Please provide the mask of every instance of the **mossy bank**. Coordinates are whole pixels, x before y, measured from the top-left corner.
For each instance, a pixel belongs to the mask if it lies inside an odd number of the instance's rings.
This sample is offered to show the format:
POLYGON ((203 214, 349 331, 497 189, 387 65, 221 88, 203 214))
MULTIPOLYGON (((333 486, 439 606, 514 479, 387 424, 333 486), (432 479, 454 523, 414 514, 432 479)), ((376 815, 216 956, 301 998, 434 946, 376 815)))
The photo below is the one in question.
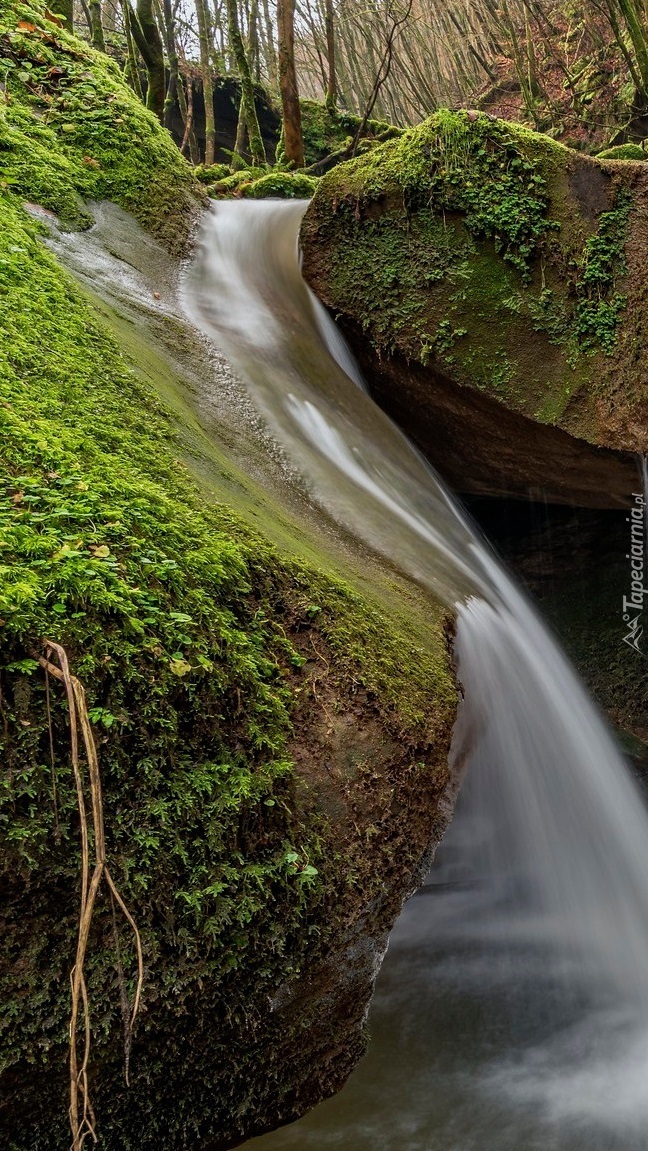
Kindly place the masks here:
POLYGON ((70 227, 89 224, 85 197, 112 197, 173 248, 184 245, 200 197, 192 176, 163 131, 127 90, 113 65, 65 33, 39 6, 1 6, 0 48, 8 99, 0 104, 0 514, 1 980, 0 1144, 15 1151, 58 1151, 67 1145, 69 975, 74 956, 80 879, 79 835, 65 695, 37 664, 47 639, 63 644, 85 687, 103 776, 108 862, 142 933, 145 970, 143 1008, 132 1042, 129 1089, 124 1085, 121 992, 132 993, 135 975, 130 935, 114 925, 109 898, 102 893, 91 934, 87 972, 93 1042, 89 1079, 101 1148, 230 1147, 255 1131, 289 1120, 341 1085, 362 1052, 364 1013, 378 959, 403 897, 413 887, 449 813, 447 753, 456 700, 440 608, 382 607, 336 571, 314 538, 308 556, 285 529, 282 551, 246 519, 244 489, 236 514, 224 503, 226 462, 212 464, 208 485, 187 446, 190 431, 157 387, 151 356, 122 351, 105 317, 45 248, 40 226, 21 206, 26 199, 58 213, 70 227))
POLYGON ((0 187, 55 212, 68 227, 87 227, 92 222, 83 201, 108 199, 122 205, 171 250, 182 251, 205 195, 172 140, 124 82, 116 64, 61 28, 61 21, 43 5, 0 2, 0 187))
POLYGON ((596 161, 575 153, 544 136, 477 112, 438 112, 425 123, 323 177, 303 225, 304 272, 321 298, 342 320, 366 367, 378 398, 405 424, 453 481, 461 483, 458 455, 474 460, 472 491, 494 485, 522 492, 547 484, 558 499, 581 494, 591 502, 606 484, 613 502, 630 491, 629 468, 613 451, 644 451, 648 445, 648 374, 645 351, 645 265, 648 237, 648 174, 642 162, 596 161), (448 449, 434 457, 435 428, 448 449), (491 452, 478 459, 491 430, 491 452), (515 441, 516 452, 505 452, 504 440, 515 441), (587 445, 611 451, 589 452, 587 445))

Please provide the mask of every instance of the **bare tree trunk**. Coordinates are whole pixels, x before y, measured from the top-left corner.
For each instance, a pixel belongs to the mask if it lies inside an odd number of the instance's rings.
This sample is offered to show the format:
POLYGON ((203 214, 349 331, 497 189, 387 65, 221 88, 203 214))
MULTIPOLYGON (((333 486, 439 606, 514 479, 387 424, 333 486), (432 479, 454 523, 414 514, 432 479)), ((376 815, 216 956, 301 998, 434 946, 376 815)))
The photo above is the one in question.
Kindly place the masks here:
POLYGON ((277 56, 275 48, 274 33, 272 22, 270 15, 268 0, 263 0, 263 14, 265 30, 265 45, 264 43, 266 62, 266 67, 273 89, 277 81, 278 73, 278 65, 277 56))
POLYGON ((223 21, 223 4, 218 0, 210 4, 210 0, 207 0, 208 29, 212 66, 213 72, 217 75, 225 70, 225 65, 227 42, 226 30, 223 21))
POLYGON ((255 105, 254 91, 249 64, 240 30, 236 0, 227 0, 228 27, 230 43, 235 58, 241 85, 241 104, 248 131, 249 142, 253 163, 262 166, 266 165, 266 157, 255 105))
POLYGON ((294 48, 294 0, 277 0, 277 16, 279 71, 279 81, 283 112, 283 137, 285 159, 297 168, 304 167, 304 150, 301 123, 301 114, 295 65, 294 48))
MULTIPOLYGON (((295 17, 299 25, 300 18, 306 21, 311 33, 307 40, 307 46, 303 42, 300 46, 303 54, 305 49, 313 62, 316 56, 321 77, 322 93, 326 94, 328 82, 328 75, 321 47, 321 28, 315 20, 309 0, 307 0, 305 5, 296 0, 295 5, 295 17)), ((303 68, 304 59, 302 55, 301 64, 303 68)), ((317 12, 318 18, 321 13, 317 12)))
POLYGON ((350 151, 351 156, 355 156, 359 142, 366 129, 367 123, 370 117, 381 89, 384 84, 388 79, 392 64, 394 45, 399 29, 404 25, 409 18, 413 4, 413 0, 408 0, 403 16, 396 17, 390 13, 392 24, 388 34, 386 44, 379 68, 376 75, 371 95, 365 109, 361 122, 356 131, 350 151))
POLYGON ((184 153, 188 143, 191 162, 195 167, 200 161, 200 156, 193 128, 194 109, 193 102, 193 83, 190 75, 186 76, 186 95, 182 75, 179 75, 178 92, 178 97, 184 124, 184 133, 180 148, 180 152, 184 153))
POLYGON ((143 101, 143 95, 138 62, 132 27, 133 15, 129 0, 120 0, 126 40, 127 56, 124 68, 124 76, 127 82, 135 92, 139 99, 143 101))
POLYGON ((58 0, 56 6, 56 10, 63 18, 65 28, 70 32, 74 32, 74 5, 73 0, 58 0))
POLYGON ((507 0, 502 0, 501 7, 504 19, 503 24, 509 37, 511 52, 526 111, 529 118, 533 120, 534 124, 538 128, 538 115, 535 103, 535 98, 537 94, 537 89, 529 77, 528 70, 528 62, 523 57, 517 41, 516 30, 508 7, 507 0))
POLYGON ((641 93, 645 100, 648 96, 648 45, 645 29, 645 14, 642 10, 642 3, 636 4, 632 0, 618 0, 618 4, 626 24, 635 53, 638 68, 641 78, 641 93))
POLYGON ((155 17, 153 7, 153 0, 137 0, 136 12, 131 11, 131 27, 133 36, 145 64, 147 75, 147 85, 146 106, 156 114, 162 123, 164 116, 164 107, 166 88, 164 53, 162 40, 155 17))
POLYGON ((604 13, 609 22, 615 37, 617 43, 628 66, 629 72, 637 91, 641 91, 641 79, 637 69, 635 60, 626 43, 624 34, 619 21, 615 6, 614 0, 608 0, 602 5, 589 0, 598 11, 604 10, 604 13))
POLYGON ((90 26, 91 42, 94 47, 105 53, 105 42, 103 29, 101 0, 88 0, 88 7, 90 18, 90 26))
POLYGON ((166 127, 170 128, 178 92, 179 63, 176 42, 176 10, 173 4, 173 0, 162 0, 163 4, 164 27, 169 67, 169 75, 164 104, 164 123, 166 127))
POLYGON ((326 48, 328 75, 325 102, 330 111, 335 109, 337 101, 337 86, 334 19, 333 0, 325 0, 325 18, 326 48))
POLYGON ((205 110, 205 149, 204 162, 206 167, 213 166, 215 159, 215 134, 214 91, 211 65, 210 42, 210 23, 206 0, 195 0, 195 4, 198 23, 202 81, 205 110))
MULTIPOLYGON (((491 81, 496 80, 496 73, 494 69, 486 60, 480 51, 468 40, 468 49, 491 81)), ((448 15, 453 24, 456 28, 461 38, 467 40, 467 32, 462 26, 456 15, 449 9, 448 15)))
MULTIPOLYGON (((402 70, 408 81, 408 87, 414 98, 417 116, 423 118, 438 107, 438 101, 436 93, 429 83, 430 73, 426 70, 425 74, 421 71, 420 58, 416 53, 411 43, 403 39, 399 48, 399 56, 401 52, 405 58, 405 64, 402 70)), ((393 99, 394 93, 390 90, 389 94, 392 110, 391 120, 396 123, 403 119, 401 105, 398 113, 393 99)))
POLYGON ((259 34, 259 0, 252 0, 250 7, 249 20, 249 34, 248 36, 250 69, 254 77, 256 84, 261 85, 261 68, 259 34))
POLYGON ((242 99, 240 99, 236 138, 234 148, 234 153, 231 166, 233 171, 239 170, 246 165, 243 158, 243 152, 245 147, 247 131, 247 127, 242 99))

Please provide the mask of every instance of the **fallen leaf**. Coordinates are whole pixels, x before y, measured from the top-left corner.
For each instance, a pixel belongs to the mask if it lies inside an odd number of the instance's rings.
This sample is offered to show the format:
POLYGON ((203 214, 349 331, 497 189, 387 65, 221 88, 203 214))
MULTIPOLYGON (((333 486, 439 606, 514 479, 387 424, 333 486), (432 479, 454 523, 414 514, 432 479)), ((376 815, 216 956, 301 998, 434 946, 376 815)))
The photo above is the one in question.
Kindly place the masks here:
POLYGON ((59 16, 53 13, 48 9, 46 8, 44 12, 45 18, 59 27, 64 27, 64 20, 59 16))
POLYGON ((24 498, 24 493, 22 491, 15 493, 12 499, 12 504, 18 504, 22 502, 24 498))
POLYGON ((191 671, 191 665, 185 660, 173 659, 168 662, 173 674, 179 677, 182 677, 191 671))
POLYGON ((62 547, 55 552, 51 557, 53 561, 59 561, 65 559, 71 555, 77 554, 77 548, 68 543, 64 543, 62 547))
POLYGON ((110 548, 106 545, 101 545, 90 547, 93 553, 96 558, 107 558, 110 554, 110 548))
POLYGON ((34 24, 24 20, 18 21, 17 28, 18 30, 34 33, 38 30, 34 24))

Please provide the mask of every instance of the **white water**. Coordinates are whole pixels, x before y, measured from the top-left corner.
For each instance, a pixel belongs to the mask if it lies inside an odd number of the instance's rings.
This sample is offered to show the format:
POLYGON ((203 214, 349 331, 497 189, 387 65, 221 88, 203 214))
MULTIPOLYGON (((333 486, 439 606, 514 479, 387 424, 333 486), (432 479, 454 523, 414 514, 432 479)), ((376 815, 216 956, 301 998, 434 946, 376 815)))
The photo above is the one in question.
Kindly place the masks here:
POLYGON ((512 1114, 526 1113, 525 1126, 512 1128, 505 1108, 484 1143, 474 1142, 484 1122, 477 1107, 473 1126, 440 1128, 422 1143, 411 1131, 391 1142, 384 1132, 375 1146, 456 1151, 547 1146, 542 1131, 552 1129, 552 1148, 647 1148, 648 1103, 644 1086, 648 1070, 648 817, 641 797, 603 721, 554 639, 434 472, 362 390, 354 363, 329 320, 307 291, 299 272, 296 240, 304 205, 242 202, 220 205, 205 221, 197 255, 186 276, 183 298, 187 316, 225 351, 292 462, 304 476, 314 500, 395 565, 457 610, 457 669, 465 694, 455 742, 456 755, 468 761, 458 815, 445 848, 447 874, 470 880, 475 889, 447 901, 437 914, 432 949, 440 987, 453 949, 452 976, 496 1003, 508 999, 507 1049, 474 1065, 474 1056, 466 1057, 473 1085, 465 1093, 484 1091, 484 1099, 506 1095, 512 1114))

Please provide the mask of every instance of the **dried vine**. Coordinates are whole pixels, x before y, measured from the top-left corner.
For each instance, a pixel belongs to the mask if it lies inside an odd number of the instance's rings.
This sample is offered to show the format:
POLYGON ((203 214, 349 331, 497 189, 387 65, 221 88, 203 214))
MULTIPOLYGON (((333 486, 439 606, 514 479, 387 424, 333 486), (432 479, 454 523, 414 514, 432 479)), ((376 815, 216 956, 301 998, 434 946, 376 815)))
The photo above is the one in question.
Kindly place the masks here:
POLYGON ((86 702, 84 689, 79 679, 70 673, 68 658, 64 648, 50 640, 45 642, 45 656, 37 656, 46 673, 64 683, 69 710, 71 759, 76 789, 80 828, 82 860, 81 895, 75 962, 70 975, 71 996, 69 1068, 70 1078, 70 1101, 69 1116, 72 1135, 72 1151, 80 1151, 89 1135, 96 1143, 96 1122, 88 1090, 88 1070, 91 1042, 90 1012, 84 968, 93 913, 101 882, 105 878, 112 900, 117 904, 133 931, 137 955, 138 975, 133 1005, 125 1019, 126 1081, 128 1085, 128 1060, 133 1026, 139 1009, 143 979, 143 954, 138 928, 111 876, 106 859, 102 790, 98 758, 86 702), (94 848, 94 861, 91 865, 89 826, 79 752, 79 727, 81 732, 87 763, 90 791, 91 825, 94 848), (81 1057, 79 1051, 79 1017, 81 1013, 83 1024, 83 1044, 81 1057), (58 665, 52 662, 53 655, 58 659, 58 665))

